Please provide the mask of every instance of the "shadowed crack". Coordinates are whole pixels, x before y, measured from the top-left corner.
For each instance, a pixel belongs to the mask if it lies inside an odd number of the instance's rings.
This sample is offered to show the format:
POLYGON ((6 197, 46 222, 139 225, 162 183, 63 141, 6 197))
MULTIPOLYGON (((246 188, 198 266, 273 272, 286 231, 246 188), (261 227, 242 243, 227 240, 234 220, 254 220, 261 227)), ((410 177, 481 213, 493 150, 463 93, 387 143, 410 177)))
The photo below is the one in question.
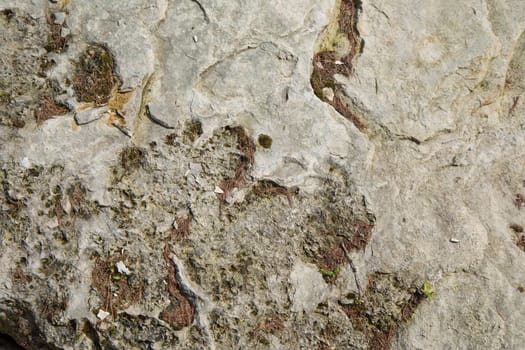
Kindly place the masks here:
POLYGON ((208 319, 208 314, 213 308, 213 306, 205 292, 191 282, 188 278, 184 267, 182 263, 173 252, 170 257, 171 261, 175 267, 176 273, 175 275, 180 292, 184 294, 191 304, 195 311, 194 319, 205 335, 210 349, 215 349, 215 345, 213 337, 211 336, 210 327, 208 319))
POLYGON ((191 1, 197 5, 202 12, 205 20, 208 24, 210 21, 210 20, 206 10, 202 4, 197 0, 189 0, 191 1))

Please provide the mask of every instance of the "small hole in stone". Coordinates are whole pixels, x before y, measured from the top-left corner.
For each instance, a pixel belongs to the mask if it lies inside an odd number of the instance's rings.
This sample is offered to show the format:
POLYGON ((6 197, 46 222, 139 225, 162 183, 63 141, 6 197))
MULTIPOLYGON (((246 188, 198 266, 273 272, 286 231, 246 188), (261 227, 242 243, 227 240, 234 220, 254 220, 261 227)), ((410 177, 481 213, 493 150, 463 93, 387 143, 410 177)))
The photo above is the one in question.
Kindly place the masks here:
POLYGON ((271 137, 265 134, 260 134, 258 138, 258 142, 260 146, 267 149, 271 148, 273 141, 271 137))

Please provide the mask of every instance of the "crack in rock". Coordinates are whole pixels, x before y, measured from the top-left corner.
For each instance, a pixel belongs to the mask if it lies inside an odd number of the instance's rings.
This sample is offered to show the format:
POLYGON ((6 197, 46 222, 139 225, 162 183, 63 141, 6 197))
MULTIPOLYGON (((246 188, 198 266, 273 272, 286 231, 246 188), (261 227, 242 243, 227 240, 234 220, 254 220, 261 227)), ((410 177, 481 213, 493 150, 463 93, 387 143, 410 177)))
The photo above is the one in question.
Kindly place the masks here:
POLYGON ((206 293, 188 279, 183 263, 174 253, 171 253, 170 258, 175 267, 176 273, 176 278, 180 291, 188 298, 194 309, 197 322, 199 326, 204 332, 207 338, 210 349, 216 349, 214 339, 210 330, 210 326, 208 318, 208 313, 216 308, 206 293))

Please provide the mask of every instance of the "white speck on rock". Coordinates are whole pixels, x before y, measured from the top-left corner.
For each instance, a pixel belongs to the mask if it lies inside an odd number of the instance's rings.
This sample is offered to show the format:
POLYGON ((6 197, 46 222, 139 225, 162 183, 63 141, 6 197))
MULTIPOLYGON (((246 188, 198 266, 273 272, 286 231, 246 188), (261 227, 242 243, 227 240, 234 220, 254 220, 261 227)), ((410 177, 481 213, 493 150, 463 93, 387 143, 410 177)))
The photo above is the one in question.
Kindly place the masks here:
POLYGON ((27 169, 31 167, 31 163, 27 157, 25 157, 19 162, 20 166, 27 169))
POLYGON ((131 274, 131 272, 126 266, 123 261, 120 261, 116 263, 115 266, 116 267, 118 272, 122 274, 123 273, 127 275, 131 274))
POLYGON ((101 320, 103 320, 109 316, 110 314, 110 313, 105 311, 101 309, 100 309, 97 314, 97 318, 101 320))
POLYGON ((66 13, 62 12, 57 12, 53 14, 53 18, 54 24, 61 25, 63 25, 65 22, 66 17, 66 13))

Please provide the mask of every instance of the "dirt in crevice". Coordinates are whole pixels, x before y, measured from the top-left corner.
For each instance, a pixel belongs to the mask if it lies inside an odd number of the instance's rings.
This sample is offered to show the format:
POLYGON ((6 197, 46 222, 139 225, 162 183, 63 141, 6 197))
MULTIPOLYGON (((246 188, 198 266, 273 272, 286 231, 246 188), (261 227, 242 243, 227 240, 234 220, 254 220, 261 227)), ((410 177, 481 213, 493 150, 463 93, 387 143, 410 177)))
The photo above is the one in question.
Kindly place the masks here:
POLYGON ((344 264, 348 262, 349 257, 346 256, 347 253, 355 251, 363 251, 369 243, 374 225, 373 220, 365 221, 358 220, 347 227, 352 234, 351 238, 343 238, 325 250, 323 255, 319 258, 318 265, 325 281, 332 283, 336 281, 341 268, 344 264))
POLYGON ((342 305, 342 309, 350 320, 354 329, 365 334, 368 341, 368 350, 390 350, 392 342, 400 327, 410 319, 421 302, 427 298, 421 287, 406 284, 401 277, 387 274, 374 273, 369 276, 367 289, 361 297, 352 296, 352 301, 348 304, 342 305))
POLYGON ((252 190, 254 194, 258 197, 265 198, 276 196, 285 196, 290 204, 292 199, 293 192, 285 186, 282 186, 275 182, 271 180, 260 180, 253 186, 252 190))
POLYGON ((237 143, 237 147, 241 154, 234 175, 223 180, 219 186, 223 193, 218 193, 217 195, 222 204, 225 202, 228 195, 234 188, 238 188, 246 183, 246 179, 247 173, 254 163, 254 155, 256 148, 255 144, 252 140, 246 133, 243 127, 239 126, 235 127, 226 127, 225 131, 235 136, 237 143))
POLYGON ((64 52, 67 48, 67 37, 61 38, 60 29, 45 18, 35 19, 18 9, 5 9, 0 12, 0 54, 2 61, 0 68, 0 125, 15 129, 21 129, 36 120, 36 124, 40 125, 45 121, 55 116, 66 114, 68 110, 65 106, 56 101, 56 97, 64 92, 56 81, 51 80, 48 76, 48 72, 55 62, 49 52, 64 52))
POLYGON ((69 42, 71 38, 70 34, 66 35, 65 30, 66 32, 68 27, 66 21, 60 24, 55 23, 55 14, 51 13, 46 16, 47 22, 49 26, 50 30, 45 48, 48 52, 61 53, 67 51, 69 42))
POLYGON ((121 254, 111 256, 106 259, 97 259, 95 266, 92 271, 92 286, 97 290, 102 301, 101 309, 115 315, 117 311, 123 310, 131 305, 135 304, 141 300, 144 287, 144 283, 137 275, 136 271, 133 271, 135 261, 125 254, 121 254), (117 267, 117 262, 123 262, 133 273, 129 275, 119 271, 117 267))
MULTIPOLYGON (((335 75, 337 74, 349 77, 352 72, 352 62, 356 55, 362 52, 364 44, 357 29, 358 14, 361 9, 361 1, 357 0, 341 0, 337 22, 337 35, 343 34, 347 39, 350 45, 349 49, 342 57, 335 51, 326 50, 318 52, 314 55, 312 62, 313 67, 310 82, 316 96, 330 105, 343 116, 352 122, 361 131, 365 130, 365 125, 345 102, 342 96, 342 86, 336 82, 335 75)), ((326 38, 323 40, 336 40, 336 38, 326 38)))
POLYGON ((168 293, 170 297, 170 304, 160 313, 159 318, 169 324, 173 329, 178 330, 191 326, 195 313, 194 308, 188 299, 181 290, 179 283, 177 279, 178 268, 172 261, 170 256, 171 252, 170 243, 170 238, 177 240, 183 239, 188 237, 190 233, 190 218, 178 218, 176 221, 176 226, 172 232, 172 237, 169 237, 165 244, 163 256, 168 269, 167 284, 168 293))

